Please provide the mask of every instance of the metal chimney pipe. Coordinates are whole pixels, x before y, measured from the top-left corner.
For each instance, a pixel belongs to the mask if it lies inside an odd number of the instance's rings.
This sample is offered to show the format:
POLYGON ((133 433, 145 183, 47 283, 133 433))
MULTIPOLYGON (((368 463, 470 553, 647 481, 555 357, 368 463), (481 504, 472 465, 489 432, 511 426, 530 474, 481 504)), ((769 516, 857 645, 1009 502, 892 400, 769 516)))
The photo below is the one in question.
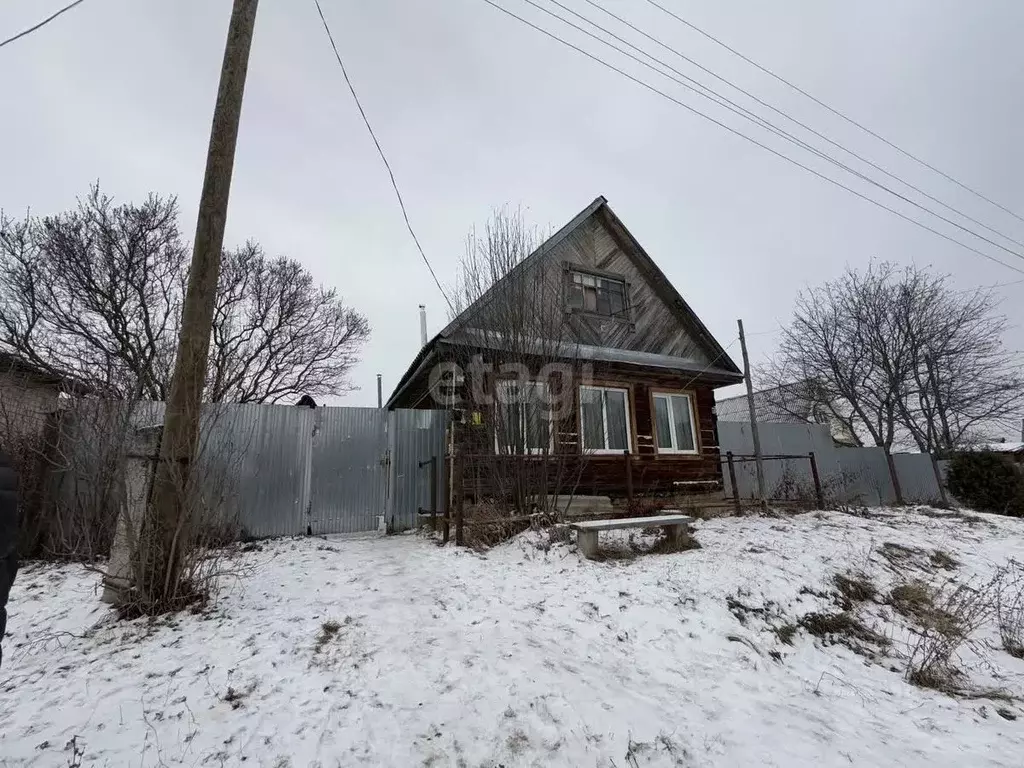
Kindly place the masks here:
POLYGON ((428 340, 427 333, 427 325, 426 308, 424 304, 419 305, 420 315, 420 324, 421 346, 426 346, 428 340))

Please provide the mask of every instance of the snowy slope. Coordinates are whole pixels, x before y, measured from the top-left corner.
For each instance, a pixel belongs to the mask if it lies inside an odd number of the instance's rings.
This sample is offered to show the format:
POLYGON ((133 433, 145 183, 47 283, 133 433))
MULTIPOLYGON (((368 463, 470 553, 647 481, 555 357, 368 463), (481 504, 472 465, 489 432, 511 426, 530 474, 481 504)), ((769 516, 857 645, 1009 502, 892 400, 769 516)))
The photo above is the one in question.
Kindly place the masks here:
MULTIPOLYGON (((535 766, 1019 766, 1024 764, 1024 719, 1009 722, 995 710, 1024 715, 1024 709, 1001 701, 955 699, 904 683, 899 654, 909 636, 880 604, 864 609, 865 617, 894 639, 890 657, 878 663, 799 631, 791 646, 781 644, 768 625, 822 608, 827 601, 799 590, 824 590, 834 571, 865 570, 883 591, 898 577, 877 548, 888 542, 948 552, 961 563, 956 578, 983 578, 1010 557, 1024 560, 1021 521, 989 517, 975 523, 902 512, 874 520, 831 512, 785 519, 724 519, 697 524, 698 551, 601 562, 584 561, 570 544, 540 550, 529 533, 485 554, 436 546, 420 535, 328 542, 312 539, 280 540, 236 557, 244 575, 226 586, 211 616, 180 615, 167 621, 114 623, 97 601, 97 577, 78 566, 32 566, 19 575, 13 594, 0 687, 0 765, 68 766, 73 736, 84 766, 230 765, 535 766), (780 618, 739 620, 726 603, 730 595, 751 606, 775 601, 780 618), (341 627, 317 649, 317 638, 328 619, 341 627)), ((1024 694, 1024 664, 994 647, 989 664, 971 671, 981 682, 1024 694)), ((921 572, 934 580, 950 574, 921 572)))

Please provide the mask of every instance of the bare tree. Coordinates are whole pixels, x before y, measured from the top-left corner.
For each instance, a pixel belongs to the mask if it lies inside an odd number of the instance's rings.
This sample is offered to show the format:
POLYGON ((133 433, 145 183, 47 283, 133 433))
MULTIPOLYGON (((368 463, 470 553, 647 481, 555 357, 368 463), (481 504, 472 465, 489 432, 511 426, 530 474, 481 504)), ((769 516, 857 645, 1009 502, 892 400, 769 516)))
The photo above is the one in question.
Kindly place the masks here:
MULTIPOLYGON (((462 466, 479 496, 510 504, 510 510, 552 512, 556 495, 573 493, 582 467, 575 430, 562 429, 573 412, 575 380, 580 374, 579 343, 565 312, 565 274, 561 265, 534 255, 540 240, 537 230, 524 224, 521 211, 496 210, 482 232, 470 231, 456 286, 451 291, 459 320, 445 349, 456 381, 466 411, 482 415, 479 424, 468 418, 463 443, 470 452, 462 466)), ((435 397, 444 404, 445 395, 435 397)))
POLYGON ((369 336, 369 324, 363 315, 343 304, 335 290, 314 284, 313 278, 298 262, 284 257, 268 259, 257 244, 250 242, 245 247, 225 253, 222 263, 217 304, 215 309, 210 366, 209 399, 214 402, 273 402, 302 395, 318 396, 338 394, 349 389, 347 375, 357 360, 357 352, 369 336))
MULTIPOLYGON (((0 214, 0 343, 40 368, 88 385, 93 390, 124 398, 165 399, 181 317, 181 304, 188 278, 188 249, 179 232, 177 200, 151 195, 141 204, 116 204, 95 185, 73 210, 43 218, 28 216, 20 221, 0 214)), ((300 395, 334 395, 347 389, 347 375, 370 331, 366 318, 344 304, 335 290, 316 285, 311 275, 296 261, 283 257, 268 259, 256 243, 225 253, 217 300, 206 397, 207 401, 273 402, 300 395)))
POLYGON ((888 454, 895 445, 912 444, 924 451, 947 451, 964 445, 975 435, 1018 413, 1024 404, 1024 379, 1001 340, 1007 325, 991 292, 980 289, 963 293, 950 289, 948 276, 931 274, 927 269, 880 263, 860 272, 849 268, 841 278, 799 294, 792 323, 784 329, 778 354, 761 375, 775 385, 807 382, 801 393, 820 411, 825 411, 859 439, 884 448, 888 454))

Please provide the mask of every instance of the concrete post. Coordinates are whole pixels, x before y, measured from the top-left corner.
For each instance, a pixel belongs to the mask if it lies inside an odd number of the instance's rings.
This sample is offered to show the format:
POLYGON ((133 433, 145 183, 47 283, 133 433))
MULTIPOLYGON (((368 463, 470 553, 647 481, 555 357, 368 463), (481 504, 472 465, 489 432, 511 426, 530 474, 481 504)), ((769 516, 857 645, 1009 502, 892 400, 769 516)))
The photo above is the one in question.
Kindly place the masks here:
POLYGON ((123 497, 121 502, 107 570, 102 579, 103 589, 101 600, 114 605, 120 596, 132 587, 132 554, 135 550, 142 522, 145 517, 163 427, 158 425, 136 429, 126 452, 123 482, 123 497))

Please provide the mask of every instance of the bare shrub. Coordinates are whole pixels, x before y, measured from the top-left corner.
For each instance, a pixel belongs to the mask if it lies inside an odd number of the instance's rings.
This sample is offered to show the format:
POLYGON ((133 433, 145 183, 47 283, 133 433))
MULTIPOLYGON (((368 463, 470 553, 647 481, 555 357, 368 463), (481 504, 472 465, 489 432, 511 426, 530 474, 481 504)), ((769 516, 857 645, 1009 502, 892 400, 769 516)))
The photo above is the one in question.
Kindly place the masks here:
POLYGON ((1016 658, 1024 658, 1024 565, 1012 560, 1007 569, 1007 578, 1003 589, 997 593, 996 613, 1001 642, 1005 651, 1016 658))
POLYGON ((488 549, 530 528, 531 522, 528 516, 516 515, 513 507, 488 499, 474 504, 465 504, 463 513, 466 518, 464 541, 466 545, 479 550, 488 549))
POLYGON ((820 504, 810 471, 809 459, 801 459, 786 460, 782 474, 776 484, 769 492, 769 501, 787 502, 801 510, 838 509, 852 500, 848 498, 847 488, 858 480, 859 473, 845 470, 838 474, 831 474, 820 477, 822 497, 820 504), (793 462, 803 465, 800 472, 794 469, 793 462))
POLYGON ((125 453, 126 482, 120 505, 120 517, 110 563, 103 571, 121 616, 151 615, 191 607, 199 609, 217 589, 221 578, 238 574, 241 567, 224 545, 245 535, 239 523, 238 482, 242 463, 252 436, 239 409, 262 407, 212 404, 205 406, 201 416, 200 444, 187 474, 178 467, 169 467, 179 511, 170 531, 165 520, 156 518, 148 500, 157 459, 156 452, 162 427, 152 427, 133 432, 132 443, 125 453))
POLYGON ((978 587, 950 582, 934 590, 916 585, 910 585, 896 597, 895 607, 902 606, 916 621, 917 638, 910 651, 906 676, 909 682, 953 694, 963 692, 966 675, 961 668, 962 650, 971 648, 980 649, 974 638, 976 631, 989 620, 995 611, 1003 574, 1001 570, 994 578, 978 587))

